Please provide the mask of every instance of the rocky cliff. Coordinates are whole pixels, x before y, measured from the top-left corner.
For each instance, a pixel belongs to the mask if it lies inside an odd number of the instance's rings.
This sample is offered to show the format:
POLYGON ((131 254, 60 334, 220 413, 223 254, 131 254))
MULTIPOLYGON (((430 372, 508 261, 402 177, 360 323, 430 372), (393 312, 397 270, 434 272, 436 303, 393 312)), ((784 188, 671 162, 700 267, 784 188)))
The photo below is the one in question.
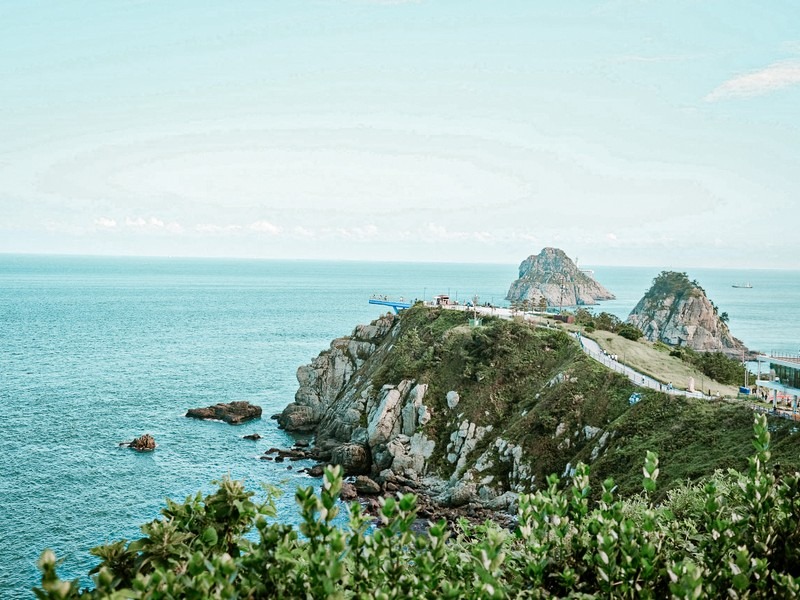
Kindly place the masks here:
POLYGON ((742 342, 732 335, 723 317, 696 281, 690 281, 685 273, 670 272, 664 271, 654 280, 652 286, 634 308, 627 320, 641 330, 646 338, 651 341, 660 341, 672 346, 688 347, 694 350, 705 352, 719 351, 734 357, 740 358, 749 352, 742 342))
POLYGON ((539 255, 529 257, 520 264, 518 279, 512 283, 506 299, 513 302, 531 300, 537 307, 543 298, 549 306, 563 306, 592 305, 601 300, 613 299, 616 297, 585 272, 581 271, 575 264, 562 250, 555 248, 544 248, 539 255))
MULTIPOLYGON (((598 477, 614 476, 628 493, 641 490, 641 461, 647 449, 669 448, 670 473, 676 478, 696 477, 730 460, 731 448, 718 451, 703 445, 702 469, 691 463, 696 453, 680 449, 695 442, 700 431, 714 432, 719 415, 709 416, 707 408, 686 406, 694 400, 670 398, 653 391, 642 391, 642 401, 632 407, 628 401, 634 389, 628 380, 586 357, 575 340, 562 331, 535 328, 526 323, 487 318, 481 327, 470 327, 464 312, 415 306, 398 316, 387 315, 366 326, 358 326, 351 336, 337 339, 309 365, 298 369, 299 388, 294 402, 285 409, 279 421, 289 431, 315 431, 314 453, 324 462, 340 463, 350 475, 368 476, 377 489, 394 490, 398 481, 425 491, 440 504, 451 506, 476 503, 495 508, 512 505, 517 493, 538 488, 550 473, 568 474, 579 460, 590 464, 598 477), (663 431, 663 422, 670 422, 669 431, 663 431)), ((742 433, 742 462, 749 451, 751 415, 749 410, 725 407, 736 414, 742 433)))

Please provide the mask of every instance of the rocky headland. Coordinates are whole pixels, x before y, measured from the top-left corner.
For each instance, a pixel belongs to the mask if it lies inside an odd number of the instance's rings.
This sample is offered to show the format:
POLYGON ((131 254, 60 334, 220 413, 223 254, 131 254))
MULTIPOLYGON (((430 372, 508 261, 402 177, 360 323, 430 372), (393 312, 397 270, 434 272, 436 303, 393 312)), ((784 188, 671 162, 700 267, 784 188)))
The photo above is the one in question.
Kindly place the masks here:
POLYGON ((671 346, 680 347, 687 347, 700 352, 720 352, 739 359, 750 353, 743 343, 732 335, 727 325, 725 313, 721 313, 696 281, 690 281, 685 273, 664 271, 655 278, 651 287, 637 304, 626 320, 641 330, 645 338, 653 342, 659 341, 671 346))
POLYGON ((230 403, 219 403, 210 407, 189 409, 185 416, 191 418, 206 420, 216 420, 225 422, 233 425, 237 425, 253 419, 261 418, 262 412, 262 408, 245 401, 235 401, 230 403))
POLYGON ((566 306, 593 305, 599 301, 612 299, 616 297, 588 274, 580 270, 570 258, 560 249, 546 247, 537 255, 531 255, 519 265, 519 278, 512 283, 505 299, 514 302, 530 301, 535 306, 539 306, 543 300, 549 306, 566 306))
POLYGON ((574 338, 559 330, 536 328, 527 323, 488 317, 480 327, 470 327, 466 313, 417 305, 396 316, 388 314, 336 341, 309 364, 298 369, 299 388, 293 401, 277 419, 287 431, 314 433, 314 446, 294 455, 340 465, 354 478, 362 495, 412 490, 423 494, 437 507, 502 510, 514 505, 517 495, 545 485, 548 474, 569 475, 577 462, 589 463, 598 482, 612 475, 623 493, 641 492, 641 462, 646 450, 667 451, 670 461, 660 480, 666 490, 672 480, 697 477, 731 461, 731 447, 743 463, 748 454, 752 413, 745 407, 720 405, 713 416, 701 401, 641 390, 584 354, 574 338), (700 442, 718 430, 718 419, 724 419, 733 438, 725 450, 700 442), (643 399, 632 407, 628 398, 638 389, 643 399), (703 446, 702 468, 697 468, 695 448, 703 446))

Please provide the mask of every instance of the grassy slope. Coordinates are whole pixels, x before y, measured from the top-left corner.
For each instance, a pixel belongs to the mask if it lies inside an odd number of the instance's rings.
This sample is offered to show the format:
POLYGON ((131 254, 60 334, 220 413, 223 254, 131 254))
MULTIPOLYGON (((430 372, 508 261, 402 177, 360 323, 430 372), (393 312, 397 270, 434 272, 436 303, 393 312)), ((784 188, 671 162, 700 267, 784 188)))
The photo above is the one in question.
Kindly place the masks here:
MULTIPOLYGON (((591 467, 598 478, 613 477, 623 493, 632 493, 641 489, 641 467, 647 449, 656 452, 660 458, 662 492, 673 482, 684 479, 696 479, 719 469, 735 468, 741 470, 747 470, 747 457, 753 453, 752 440, 753 412, 741 405, 723 401, 713 402, 654 394, 632 408, 611 426, 614 436, 607 452, 603 453, 591 467)), ((800 469, 800 436, 793 433, 795 426, 791 421, 777 419, 769 421, 773 439, 773 460, 789 468, 800 469)), ((587 462, 587 456, 580 457, 587 462)))
MULTIPOLYGON (((585 440, 582 431, 586 424, 612 432, 613 437, 593 465, 594 478, 614 477, 623 493, 635 493, 641 489, 641 469, 647 449, 658 452, 662 464, 659 488, 663 491, 681 479, 701 477, 723 467, 744 468, 751 451, 753 413, 743 405, 671 397, 652 391, 644 392, 642 402, 630 408, 627 397, 635 390, 627 380, 585 356, 565 332, 537 329, 524 323, 487 318, 483 327, 470 330, 463 313, 414 307, 403 315, 395 345, 372 380, 376 385, 395 384, 406 377, 430 384, 426 400, 433 410, 433 418, 424 430, 437 441, 433 464, 444 476, 449 472, 443 454, 453 430, 462 419, 494 427, 494 433, 511 442, 522 445, 540 483, 551 472, 562 472, 567 462, 588 461, 597 439, 585 440), (446 408, 445 397, 449 390, 458 390, 462 400, 455 412, 446 408), (558 424, 566 425, 566 434, 555 438, 558 424), (553 378, 560 375, 562 382, 550 385, 553 378)), ((790 435, 792 422, 774 422, 775 458, 787 466, 800 469, 800 435, 790 435)), ((475 459, 483 449, 479 446, 474 453, 475 459)))
POLYGON ((677 389, 687 389, 689 378, 693 376, 695 383, 695 389, 705 392, 711 389, 712 393, 735 397, 738 391, 736 387, 719 383, 705 376, 702 372, 681 360, 675 357, 670 356, 667 350, 659 349, 657 345, 645 340, 632 341, 607 331, 598 330, 590 334, 584 334, 597 341, 603 349, 613 354, 617 354, 621 362, 664 383, 672 382, 677 389))

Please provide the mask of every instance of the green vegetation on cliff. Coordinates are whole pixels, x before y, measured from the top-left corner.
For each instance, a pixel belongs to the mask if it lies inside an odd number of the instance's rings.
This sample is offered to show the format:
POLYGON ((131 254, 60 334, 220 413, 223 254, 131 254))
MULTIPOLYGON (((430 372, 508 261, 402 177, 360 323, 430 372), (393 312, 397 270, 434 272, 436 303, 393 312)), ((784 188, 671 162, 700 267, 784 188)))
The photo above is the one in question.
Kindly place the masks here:
MULTIPOLYGON (((536 482, 544 482, 549 473, 559 472, 579 461, 590 462, 599 480, 614 476, 622 494, 636 493, 641 469, 638 459, 649 449, 662 455, 661 495, 684 479, 696 479, 727 467, 744 468, 750 451, 750 406, 677 397, 635 387, 627 378, 604 367, 583 353, 575 340, 560 329, 537 328, 520 320, 485 319, 481 327, 469 327, 466 313, 418 306, 403 313, 392 351, 386 354, 372 379, 376 388, 410 378, 429 385, 425 401, 433 406, 433 417, 425 427, 426 434, 437 441, 432 463, 443 475, 447 475, 446 449, 454 424, 464 420, 491 428, 506 441, 520 446, 536 482), (450 390, 457 390, 461 400, 456 410, 449 410, 444 399, 450 390), (635 391, 641 393, 641 401, 632 407, 628 400, 635 391)), ((800 468, 800 436, 792 435, 793 423, 778 420, 773 426, 777 458, 783 465, 800 468)), ((496 464, 491 474, 507 478, 510 465, 496 464)), ((486 445, 476 447, 476 458, 486 445)))
POLYGON ((703 292, 703 290, 696 281, 690 281, 685 272, 663 271, 653 280, 652 286, 645 295, 643 299, 652 301, 661 299, 671 296, 680 298, 687 294, 703 292))
POLYGON ((686 347, 672 349, 669 355, 677 357, 701 370, 708 377, 721 383, 738 386, 744 384, 746 367, 741 361, 731 358, 720 352, 698 352, 686 347))

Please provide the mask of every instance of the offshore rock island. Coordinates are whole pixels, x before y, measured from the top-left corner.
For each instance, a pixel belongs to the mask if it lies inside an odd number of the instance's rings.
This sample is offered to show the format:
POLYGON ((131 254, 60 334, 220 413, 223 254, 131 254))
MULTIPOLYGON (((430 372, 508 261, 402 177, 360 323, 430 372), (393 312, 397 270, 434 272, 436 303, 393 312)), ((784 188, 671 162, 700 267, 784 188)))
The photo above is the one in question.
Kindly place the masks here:
POLYGON ((642 331, 645 338, 653 342, 659 341, 671 346, 686 347, 702 352, 720 352, 739 359, 750 352, 741 341, 733 336, 727 325, 727 313, 721 313, 696 281, 690 281, 685 273, 664 271, 655 278, 651 287, 633 309, 627 321, 642 331))
POLYGON ((215 405, 203 408, 197 408, 189 409, 185 416, 189 418, 193 418, 203 420, 213 420, 222 421, 234 425, 238 425, 251 420, 256 419, 261 417, 262 411, 261 407, 253 405, 246 401, 235 401, 230 403, 219 403, 215 405))
POLYGON ((537 255, 531 255, 519 265, 519 278, 511 284, 506 299, 512 302, 521 302, 530 301, 537 307, 543 301, 550 307, 589 305, 595 305, 598 301, 614 299, 614 295, 587 273, 579 269, 562 249, 546 247, 537 255))

